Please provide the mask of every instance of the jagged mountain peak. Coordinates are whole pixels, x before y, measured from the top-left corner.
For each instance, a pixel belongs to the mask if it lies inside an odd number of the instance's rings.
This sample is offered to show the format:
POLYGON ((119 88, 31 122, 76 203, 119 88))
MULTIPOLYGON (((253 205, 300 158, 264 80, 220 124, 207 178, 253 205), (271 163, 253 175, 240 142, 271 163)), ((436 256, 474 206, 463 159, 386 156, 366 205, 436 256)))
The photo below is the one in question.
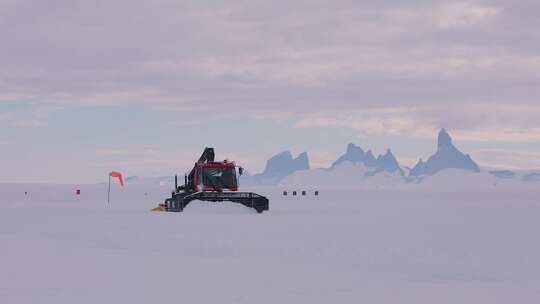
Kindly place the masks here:
POLYGON ((352 143, 349 143, 347 147, 347 151, 346 153, 350 154, 354 153, 363 154, 365 153, 361 147, 356 145, 352 143))
POLYGON ((412 176, 418 176, 423 175, 425 170, 426 164, 423 160, 424 159, 420 158, 416 165, 410 170, 409 175, 412 176))
POLYGON ((283 151, 271 157, 271 159, 274 158, 280 158, 284 157, 288 158, 293 159, 293 155, 292 154, 289 150, 284 150, 286 151, 283 151))
POLYGON ((349 143, 347 147, 346 153, 333 163, 330 169, 332 169, 341 164, 345 162, 350 162, 356 164, 362 164, 369 168, 373 168, 373 171, 366 173, 371 176, 383 171, 392 173, 397 171, 401 172, 401 168, 396 158, 392 152, 391 149, 387 149, 386 154, 380 154, 376 159, 371 149, 366 152, 359 147, 352 143, 349 143))
POLYGON ((309 161, 309 157, 307 152, 301 152, 294 160, 298 167, 296 168, 299 170, 307 170, 310 168, 309 161))
POLYGON ((377 166, 376 165, 376 163, 377 161, 374 155, 370 149, 369 151, 365 153, 364 162, 365 165, 369 167, 377 166))
POLYGON ((438 145, 437 152, 433 155, 425 162, 421 159, 413 169, 409 172, 409 176, 433 175, 445 169, 462 169, 476 172, 480 172, 480 168, 472 159, 467 153, 467 155, 458 150, 453 144, 452 138, 444 128, 440 130, 438 137, 438 145))
POLYGON ((289 166, 309 169, 308 156, 307 152, 304 152, 298 155, 295 159, 292 154, 288 149, 275 155, 268 160, 264 172, 271 172, 275 170, 277 165, 279 167, 284 167, 289 166))
POLYGON ((355 163, 364 163, 365 158, 366 154, 361 147, 357 146, 353 143, 349 143, 347 146, 346 153, 344 154, 339 158, 332 164, 331 168, 333 168, 342 163, 346 161, 349 161, 355 163))
POLYGON ((276 184, 285 177, 297 171, 308 170, 310 169, 308 153, 306 152, 300 153, 295 159, 289 149, 273 156, 267 161, 265 169, 261 174, 257 174, 243 178, 243 181, 249 184, 260 184, 271 185, 276 184))
POLYGON ((394 159, 395 161, 395 157, 391 150, 392 149, 387 149, 385 153, 386 154, 380 154, 377 158, 378 161, 389 160, 394 159))
POLYGON ((308 157, 308 153, 307 152, 303 152, 299 154, 297 158, 297 159, 300 158, 306 158, 308 157))
POLYGON ((384 171, 392 173, 397 171, 401 171, 401 168, 396 158, 392 152, 391 149, 387 149, 386 153, 384 155, 380 155, 378 159, 377 160, 377 171, 384 171))
POLYGON ((421 158, 420 157, 416 165, 414 166, 417 167, 425 165, 425 163, 423 159, 421 158))
POLYGON ((451 136, 448 133, 445 128, 442 128, 439 133, 438 138, 438 149, 443 149, 447 147, 452 147, 453 145, 451 136))

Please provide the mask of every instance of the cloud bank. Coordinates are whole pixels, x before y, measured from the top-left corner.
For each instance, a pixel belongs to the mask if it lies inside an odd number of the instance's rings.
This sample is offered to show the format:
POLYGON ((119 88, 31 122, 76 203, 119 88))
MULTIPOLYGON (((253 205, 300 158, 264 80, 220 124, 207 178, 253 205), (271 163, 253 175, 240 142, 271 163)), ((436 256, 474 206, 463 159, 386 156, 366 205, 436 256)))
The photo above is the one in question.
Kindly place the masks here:
MULTIPOLYGON (((208 115, 212 119, 222 119, 232 116, 257 118, 263 121, 290 122, 295 129, 346 128, 368 137, 385 135, 424 138, 432 138, 439 127, 446 127, 460 139, 469 141, 540 142, 540 54, 540 37, 537 33, 540 2, 531 0, 508 1, 496 0, 434 1, 386 0, 369 3, 348 0, 296 2, 284 1, 211 1, 135 0, 93 1, 71 0, 0 0, 0 104, 31 104, 33 109, 28 113, 0 109, 0 126, 30 130, 50 128, 57 112, 70 107, 87 106, 141 107, 151 110, 174 111, 197 118, 167 124, 178 127, 195 127, 201 125, 200 115, 208 115)), ((116 148, 103 145, 94 148, 102 155, 113 153, 116 148)))

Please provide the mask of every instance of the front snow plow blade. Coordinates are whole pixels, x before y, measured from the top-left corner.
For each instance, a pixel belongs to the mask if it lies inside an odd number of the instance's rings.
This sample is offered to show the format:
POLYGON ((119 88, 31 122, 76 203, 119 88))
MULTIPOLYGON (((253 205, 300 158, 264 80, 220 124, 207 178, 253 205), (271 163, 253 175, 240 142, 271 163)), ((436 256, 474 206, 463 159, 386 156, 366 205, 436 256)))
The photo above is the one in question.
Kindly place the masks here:
POLYGON ((265 197, 255 193, 247 192, 196 192, 196 193, 184 195, 184 193, 176 193, 170 198, 166 199, 163 207, 158 207, 170 212, 182 212, 187 205, 192 201, 196 200, 203 201, 217 202, 228 201, 242 204, 247 207, 255 209, 259 213, 269 210, 269 200, 265 197))

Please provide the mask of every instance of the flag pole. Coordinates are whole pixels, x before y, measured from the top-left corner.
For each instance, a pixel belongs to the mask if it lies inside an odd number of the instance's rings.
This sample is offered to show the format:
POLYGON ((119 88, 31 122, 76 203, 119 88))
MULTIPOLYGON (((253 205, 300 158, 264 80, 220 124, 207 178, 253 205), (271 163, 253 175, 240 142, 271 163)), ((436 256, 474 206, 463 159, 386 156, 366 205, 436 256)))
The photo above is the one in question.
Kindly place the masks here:
POLYGON ((110 187, 111 181, 111 175, 109 172, 108 183, 108 191, 107 202, 109 206, 110 204, 110 191, 111 185, 110 187))

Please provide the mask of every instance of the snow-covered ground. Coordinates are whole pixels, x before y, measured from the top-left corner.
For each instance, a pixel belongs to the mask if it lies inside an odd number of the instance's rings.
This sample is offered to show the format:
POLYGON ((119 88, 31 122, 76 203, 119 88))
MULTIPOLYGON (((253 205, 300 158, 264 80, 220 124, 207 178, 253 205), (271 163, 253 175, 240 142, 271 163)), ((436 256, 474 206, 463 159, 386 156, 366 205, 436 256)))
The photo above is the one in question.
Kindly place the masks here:
POLYGON ((106 205, 106 185, 81 186, 82 196, 75 197, 75 186, 49 185, 0 184, 0 303, 484 303, 540 303, 540 208, 539 191, 416 191, 414 187, 404 190, 371 191, 321 190, 320 196, 281 197, 281 189, 256 189, 271 199, 270 211, 261 215, 240 205, 229 204, 192 203, 182 214, 149 212, 169 192, 169 188, 142 184, 128 184, 125 190, 114 189, 110 205, 106 205))

